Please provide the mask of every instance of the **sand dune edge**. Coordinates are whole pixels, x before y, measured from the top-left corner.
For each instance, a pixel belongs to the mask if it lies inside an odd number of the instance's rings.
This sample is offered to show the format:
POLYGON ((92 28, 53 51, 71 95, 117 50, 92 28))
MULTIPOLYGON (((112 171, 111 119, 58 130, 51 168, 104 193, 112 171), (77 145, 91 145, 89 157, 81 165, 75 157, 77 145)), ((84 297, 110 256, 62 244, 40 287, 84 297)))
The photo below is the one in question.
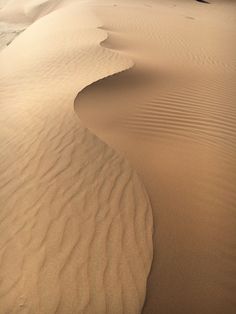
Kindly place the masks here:
MULTIPOLYGON (((0 218, 0 275, 2 279, 0 285, 0 303, 2 312, 20 313, 140 313, 144 302, 147 276, 149 272, 152 258, 152 216, 150 204, 145 190, 138 177, 130 167, 128 162, 81 125, 76 114, 70 106, 79 90, 106 75, 110 75, 127 66, 127 60, 117 54, 97 45, 104 39, 104 31, 94 30, 91 26, 86 29, 78 29, 78 16, 75 11, 78 6, 47 15, 33 24, 7 48, 1 54, 0 59, 2 71, 0 79, 2 99, 1 110, 0 201, 1 205, 0 218), (75 36, 79 36, 80 42, 75 41, 75 36), (113 57, 117 62, 113 68, 113 57), (62 27, 67 22, 67 29, 62 27)), ((90 18, 91 24, 95 24, 93 18, 90 18)))

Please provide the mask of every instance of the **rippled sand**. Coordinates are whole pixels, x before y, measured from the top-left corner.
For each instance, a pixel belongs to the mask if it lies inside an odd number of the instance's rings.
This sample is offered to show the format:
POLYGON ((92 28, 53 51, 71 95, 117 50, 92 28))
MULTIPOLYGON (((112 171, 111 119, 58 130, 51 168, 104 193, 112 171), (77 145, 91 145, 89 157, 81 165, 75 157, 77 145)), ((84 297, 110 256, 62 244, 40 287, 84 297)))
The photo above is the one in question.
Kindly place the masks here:
MULTIPOLYGON (((236 32, 235 1, 211 1, 209 5, 195 1, 159 0, 75 1, 13 0, 0 11, 0 20, 12 26, 24 23, 26 29, 0 53, 0 129, 0 185, 0 303, 3 313, 89 313, 106 313, 185 314, 234 314, 236 310, 235 296, 236 194, 236 115, 235 98, 236 64, 234 41, 236 32), (152 217, 154 221, 154 234, 152 242, 152 217)), ((6 39, 6 31, 3 31, 2 44, 6 39)))
POLYGON ((78 95, 75 107, 83 123, 90 128, 110 145, 124 153, 141 175, 150 197, 153 209, 155 230, 154 241, 154 257, 149 283, 144 313, 178 314, 193 313, 236 313, 235 297, 236 193, 236 110, 235 103, 236 61, 233 44, 236 31, 233 2, 216 2, 206 5, 184 1, 168 2, 134 7, 126 5, 114 8, 97 8, 98 15, 105 21, 104 26, 110 36, 103 46, 114 47, 134 60, 135 66, 130 70, 95 83, 78 95))
POLYGON ((78 92, 91 83, 101 78, 131 67, 133 63, 131 59, 123 57, 117 52, 101 47, 100 43, 107 38, 107 33, 99 28, 102 24, 86 5, 72 4, 51 13, 32 24, 6 48, 0 54, 0 91, 1 95, 0 118, 0 259, 0 314, 13 313, 45 314, 58 313, 68 314, 81 313, 140 313, 145 299, 147 277, 150 270, 152 258, 152 215, 150 203, 144 187, 137 175, 126 160, 88 130, 83 127, 74 110, 74 100, 78 92))

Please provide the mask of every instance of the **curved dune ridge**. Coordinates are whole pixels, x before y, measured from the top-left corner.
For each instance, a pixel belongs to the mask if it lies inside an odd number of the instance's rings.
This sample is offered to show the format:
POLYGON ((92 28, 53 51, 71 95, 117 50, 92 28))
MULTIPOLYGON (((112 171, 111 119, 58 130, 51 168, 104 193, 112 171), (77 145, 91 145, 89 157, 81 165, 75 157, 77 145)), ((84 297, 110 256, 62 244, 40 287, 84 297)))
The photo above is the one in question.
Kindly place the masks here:
POLYGON ((143 306, 146 290, 146 282, 152 259, 152 216, 150 204, 144 188, 139 179, 126 160, 82 126, 73 109, 73 102, 76 94, 86 86, 103 77, 128 69, 133 65, 132 60, 99 45, 107 38, 106 31, 97 28, 103 26, 85 5, 75 4, 55 11, 36 21, 7 48, 2 51, 0 57, 0 92, 1 96, 0 117, 1 121, 0 144, 0 205, 0 303, 1 313, 90 313, 139 313, 143 306))
POLYGON ((235 105, 236 61, 233 43, 236 32, 234 11, 235 3, 228 1, 213 1, 208 5, 199 4, 195 1, 161 1, 149 1, 148 7, 146 1, 120 1, 115 8, 109 5, 93 7, 96 13, 104 22, 104 28, 109 34, 109 39, 103 44, 111 49, 115 47, 125 56, 131 56, 136 65, 127 71, 98 81, 89 86, 79 93, 75 101, 75 109, 83 124, 114 148, 124 153, 141 176, 151 201, 154 218, 154 257, 147 287, 147 296, 143 313, 174 314, 196 313, 207 314, 236 313, 235 292, 235 282, 236 263, 235 257, 236 237, 236 162, 236 109, 235 105))
POLYGON ((0 205, 0 309, 8 313, 139 313, 143 306, 146 290, 146 282, 152 258, 152 218, 150 206, 145 190, 126 160, 112 149, 122 152, 139 174, 151 200, 154 223, 154 255, 143 313, 174 314, 196 313, 207 314, 236 314, 235 296, 236 198, 236 139, 235 80, 236 62, 233 44, 235 36, 235 1, 212 0, 208 5, 189 0, 80 0, 45 1, 41 0, 11 0, 0 12, 0 18, 14 28, 17 23, 33 24, 0 54, 0 120, 0 205), (84 127, 88 127, 96 136, 84 127))

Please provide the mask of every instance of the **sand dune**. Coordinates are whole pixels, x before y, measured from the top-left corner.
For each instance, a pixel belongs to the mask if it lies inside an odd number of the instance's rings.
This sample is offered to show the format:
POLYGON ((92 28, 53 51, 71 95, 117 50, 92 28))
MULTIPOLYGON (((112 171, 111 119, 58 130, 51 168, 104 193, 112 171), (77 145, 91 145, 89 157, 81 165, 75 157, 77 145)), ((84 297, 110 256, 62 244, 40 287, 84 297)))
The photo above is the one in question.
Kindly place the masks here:
POLYGON ((61 2, 62 1, 50 0, 4 0, 0 2, 0 50, 6 47, 22 32, 30 25, 39 18, 48 14, 60 6, 61 2))
POLYGON ((73 109, 73 101, 79 90, 101 78, 126 69, 132 66, 132 61, 113 51, 101 47, 100 43, 107 38, 106 32, 98 28, 101 24, 87 8, 75 5, 54 12, 38 20, 3 50, 0 56, 1 130, 0 134, 1 140, 0 167, 1 179, 0 200, 1 204, 0 219, 0 313, 139 313, 142 308, 146 292, 146 282, 152 258, 152 218, 151 209, 145 189, 127 161, 83 127, 73 109))
POLYGON ((233 44, 235 36, 235 1, 211 0, 209 4, 188 0, 130 0, 76 1, 13 0, 8 2, 0 1, 0 21, 6 25, 0 39, 4 48, 7 42, 12 41, 0 54, 0 146, 0 313, 100 313, 136 313, 159 314, 232 314, 236 313, 235 294, 235 279, 236 137, 235 80, 236 62, 233 44), (7 28, 16 31, 20 24, 28 29, 16 38, 7 38, 7 28), (152 262, 152 213, 154 218, 154 258, 152 262), (144 185, 140 181, 133 169, 136 169, 144 185), (152 267, 146 287, 151 261, 152 267))
POLYGON ((150 276, 144 313, 178 314, 191 313, 235 313, 235 255, 235 248, 236 168, 235 158, 236 154, 235 66, 236 62, 232 41, 235 36, 235 19, 233 15, 233 3, 216 1, 207 6, 189 1, 150 1, 149 6, 140 1, 135 7, 129 1, 115 8, 98 6, 95 10, 104 23, 104 28, 109 32, 109 38, 103 45, 110 48, 114 47, 134 60, 135 66, 131 70, 94 83, 79 94, 75 102, 75 108, 83 123, 111 146, 123 152, 138 171, 147 189, 153 207, 155 231, 154 244, 154 259, 150 276))

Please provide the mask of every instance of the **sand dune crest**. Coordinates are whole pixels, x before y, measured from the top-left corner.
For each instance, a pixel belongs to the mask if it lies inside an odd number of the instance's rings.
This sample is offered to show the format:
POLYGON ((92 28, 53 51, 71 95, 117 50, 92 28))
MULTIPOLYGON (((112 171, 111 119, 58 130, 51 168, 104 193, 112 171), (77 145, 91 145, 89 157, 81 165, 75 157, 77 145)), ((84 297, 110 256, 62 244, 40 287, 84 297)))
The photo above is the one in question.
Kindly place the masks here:
POLYGON ((154 217, 154 257, 148 283, 147 296, 143 313, 174 314, 196 313, 207 314, 235 313, 235 278, 232 274, 236 271, 235 256, 236 234, 235 220, 236 196, 236 150, 235 67, 236 63, 234 50, 235 22, 233 1, 212 1, 208 6, 194 1, 161 1, 150 1, 151 7, 146 7, 144 1, 136 1, 134 6, 131 1, 121 1, 115 9, 108 4, 104 7, 97 6, 95 10, 109 32, 108 47, 116 47, 122 51, 123 55, 131 56, 136 65, 128 71, 92 84, 80 93, 75 102, 75 108, 83 123, 111 146, 124 153, 141 176, 151 200, 154 217))
POLYGON ((146 282, 152 258, 152 215, 147 195, 138 177, 130 167, 127 161, 83 127, 73 109, 73 101, 78 91, 100 78, 124 70, 132 65, 131 60, 100 46, 100 42, 107 38, 106 31, 95 29, 102 24, 85 8, 75 5, 52 13, 34 23, 7 48, 3 50, 0 56, 1 70, 1 110, 0 198, 1 202, 0 221, 0 305, 3 313, 115 313, 139 313, 143 306, 146 289, 146 282))

